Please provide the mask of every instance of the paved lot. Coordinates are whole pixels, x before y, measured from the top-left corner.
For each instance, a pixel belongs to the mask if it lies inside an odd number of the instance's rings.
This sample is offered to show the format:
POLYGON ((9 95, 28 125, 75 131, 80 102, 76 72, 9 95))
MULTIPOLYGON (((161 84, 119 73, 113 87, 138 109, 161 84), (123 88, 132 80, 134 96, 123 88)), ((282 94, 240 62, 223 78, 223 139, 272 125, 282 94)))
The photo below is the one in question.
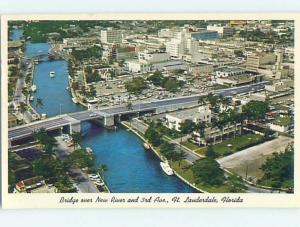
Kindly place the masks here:
POLYGON ((267 158, 271 156, 275 152, 280 152, 284 150, 288 144, 293 142, 292 138, 281 136, 275 139, 253 147, 249 148, 225 157, 218 160, 221 166, 245 178, 247 173, 247 179, 251 178, 255 181, 262 176, 262 172, 260 168, 267 158))

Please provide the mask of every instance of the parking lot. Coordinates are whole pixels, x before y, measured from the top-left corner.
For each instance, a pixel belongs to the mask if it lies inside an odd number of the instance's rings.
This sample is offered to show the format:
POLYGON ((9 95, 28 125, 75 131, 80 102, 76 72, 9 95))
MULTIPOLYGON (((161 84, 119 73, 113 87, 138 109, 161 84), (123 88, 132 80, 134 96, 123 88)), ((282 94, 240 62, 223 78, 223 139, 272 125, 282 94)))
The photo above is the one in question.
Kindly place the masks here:
POLYGON ((262 165, 266 160, 266 159, 272 155, 272 153, 284 151, 287 145, 293 142, 293 139, 288 137, 283 136, 279 136, 279 137, 273 140, 265 142, 265 143, 257 145, 233 154, 220 159, 218 161, 222 167, 245 178, 247 177, 248 180, 253 180, 253 182, 262 177, 263 173, 260 169, 262 165))

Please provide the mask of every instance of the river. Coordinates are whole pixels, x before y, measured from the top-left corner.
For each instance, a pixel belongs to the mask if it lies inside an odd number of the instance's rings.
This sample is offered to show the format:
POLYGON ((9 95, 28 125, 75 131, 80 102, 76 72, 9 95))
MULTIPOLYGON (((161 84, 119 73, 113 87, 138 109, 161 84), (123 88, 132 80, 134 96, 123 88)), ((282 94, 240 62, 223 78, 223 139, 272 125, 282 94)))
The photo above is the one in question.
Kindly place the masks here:
MULTIPOLYGON (((116 130, 109 130, 95 125, 89 122, 82 123, 82 129, 84 136, 81 145, 84 147, 91 147, 95 155, 97 164, 107 164, 108 170, 105 174, 105 180, 111 192, 116 193, 190 193, 196 191, 175 176, 167 176, 162 170, 159 164, 160 161, 153 152, 144 150, 142 141, 134 134, 121 127, 116 130)), ((79 111, 85 109, 81 106, 73 103, 69 91, 65 89, 68 85, 68 71, 67 62, 63 60, 53 61, 49 61, 47 57, 44 57, 42 62, 36 65, 34 73, 34 83, 38 88, 34 96, 33 107, 40 113, 44 113, 48 116, 54 116, 59 114, 79 111), (43 106, 36 106, 36 99, 40 97, 43 101, 43 106), (52 79, 49 76, 50 71, 54 71, 56 76, 52 79)), ((25 56, 32 57, 47 53, 50 45, 46 43, 33 43, 27 42, 25 56)), ((15 36, 12 31, 11 36, 15 36)))

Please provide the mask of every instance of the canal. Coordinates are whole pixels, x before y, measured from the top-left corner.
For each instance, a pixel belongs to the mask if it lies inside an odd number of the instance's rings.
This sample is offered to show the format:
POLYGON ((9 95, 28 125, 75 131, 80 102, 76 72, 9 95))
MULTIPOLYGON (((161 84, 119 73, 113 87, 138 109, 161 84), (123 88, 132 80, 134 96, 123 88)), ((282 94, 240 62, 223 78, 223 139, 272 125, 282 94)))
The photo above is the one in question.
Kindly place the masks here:
MULTIPOLYGON (((136 135, 122 127, 115 130, 110 130, 100 127, 89 122, 82 123, 82 130, 84 134, 81 144, 84 147, 91 147, 95 155, 97 164, 107 164, 108 170, 105 174, 105 180, 112 193, 190 193, 196 191, 175 176, 167 176, 162 170, 159 164, 160 161, 152 151, 146 151, 143 147, 143 143, 136 135)), ((36 65, 34 73, 34 83, 38 88, 34 96, 33 107, 40 113, 44 113, 48 116, 54 116, 61 113, 66 113, 79 111, 85 108, 72 102, 70 93, 66 88, 68 85, 68 71, 67 62, 63 60, 55 61, 50 61, 46 56, 42 62, 36 65), (43 101, 43 106, 36 106, 36 99, 40 97, 43 101), (51 79, 49 75, 50 71, 55 71, 55 77, 51 79)), ((26 42, 26 57, 32 57, 47 53, 50 46, 46 43, 34 43, 26 42)))

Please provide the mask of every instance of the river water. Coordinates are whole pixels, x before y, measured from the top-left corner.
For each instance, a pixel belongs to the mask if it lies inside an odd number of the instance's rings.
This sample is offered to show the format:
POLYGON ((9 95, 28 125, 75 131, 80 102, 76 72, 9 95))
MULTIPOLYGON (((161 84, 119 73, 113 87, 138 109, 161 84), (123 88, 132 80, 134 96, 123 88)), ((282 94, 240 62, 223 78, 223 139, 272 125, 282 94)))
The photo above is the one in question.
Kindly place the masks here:
MULTIPOLYGON (((84 136, 81 145, 84 147, 91 147, 95 155, 97 164, 107 164, 108 170, 105 174, 105 179, 111 192, 118 193, 132 193, 136 192, 143 193, 190 193, 196 191, 175 176, 168 176, 164 173, 159 165, 160 161, 153 152, 144 150, 142 141, 136 135, 122 127, 116 130, 108 130, 88 122, 82 123, 82 129, 84 136)), ((65 89, 68 85, 68 73, 67 62, 63 60, 53 61, 49 61, 47 57, 44 57, 42 62, 36 65, 34 73, 34 83, 38 88, 34 96, 33 107, 40 113, 44 113, 48 116, 54 116, 59 114, 80 111, 85 109, 81 106, 73 103, 69 91, 65 89), (43 101, 43 106, 36 106, 36 99, 40 97, 43 101), (53 79, 49 75, 50 71, 54 71, 56 75, 53 79)), ((25 55, 29 58, 47 53, 51 45, 45 43, 33 43, 27 42, 25 55)), ((12 32, 9 38, 20 37, 12 32)))

